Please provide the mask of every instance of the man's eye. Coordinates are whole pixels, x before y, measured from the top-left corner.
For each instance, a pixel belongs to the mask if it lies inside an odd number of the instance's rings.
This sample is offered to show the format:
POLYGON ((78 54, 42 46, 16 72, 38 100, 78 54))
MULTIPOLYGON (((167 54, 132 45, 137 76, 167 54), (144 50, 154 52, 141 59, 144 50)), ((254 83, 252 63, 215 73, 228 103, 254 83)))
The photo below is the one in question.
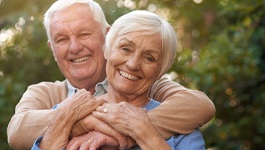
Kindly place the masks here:
POLYGON ((78 36, 82 39, 86 39, 90 37, 92 35, 89 33, 83 33, 78 36))
POLYGON ((60 38, 56 40, 56 43, 62 45, 62 44, 66 44, 68 40, 67 38, 60 38))

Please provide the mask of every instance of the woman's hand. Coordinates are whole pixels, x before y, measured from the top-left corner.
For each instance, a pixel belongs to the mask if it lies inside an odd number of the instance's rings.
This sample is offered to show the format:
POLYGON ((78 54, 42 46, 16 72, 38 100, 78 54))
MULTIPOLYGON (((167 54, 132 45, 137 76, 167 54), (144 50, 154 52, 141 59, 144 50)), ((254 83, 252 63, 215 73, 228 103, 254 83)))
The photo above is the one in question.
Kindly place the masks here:
POLYGON ((137 135, 134 134, 141 129, 151 123, 146 113, 146 110, 136 107, 125 102, 120 102, 122 103, 117 103, 113 104, 109 103, 106 103, 96 108, 98 109, 91 114, 97 118, 109 124, 115 129, 120 132, 133 138, 137 135), (145 122, 147 124, 142 124, 145 122))
POLYGON ((171 148, 159 133, 153 125, 150 120, 147 114, 145 109, 139 108, 129 104, 125 102, 121 102, 121 103, 112 104, 108 103, 106 103, 98 107, 97 108, 92 114, 99 119, 109 124, 115 129, 120 132, 133 138, 136 142, 141 148, 142 149, 153 149, 151 150, 159 149, 170 150, 171 148))
POLYGON ((70 140, 68 144, 66 149, 69 150, 78 150, 76 149, 83 150, 96 150, 101 147, 101 149, 103 149, 102 145, 103 147, 104 145, 104 149, 118 149, 116 148, 120 146, 119 145, 118 141, 114 138, 96 131, 90 131, 90 132, 81 136, 75 137, 70 140))

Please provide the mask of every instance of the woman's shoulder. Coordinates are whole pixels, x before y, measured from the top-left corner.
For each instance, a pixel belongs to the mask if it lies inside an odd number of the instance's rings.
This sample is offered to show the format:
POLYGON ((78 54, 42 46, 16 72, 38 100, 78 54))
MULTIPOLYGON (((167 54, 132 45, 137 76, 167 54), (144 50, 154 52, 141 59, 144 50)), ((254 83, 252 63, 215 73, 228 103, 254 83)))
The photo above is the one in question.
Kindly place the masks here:
POLYGON ((147 110, 148 111, 153 109, 160 105, 160 102, 159 102, 155 100, 150 98, 150 101, 142 108, 146 108, 147 110))

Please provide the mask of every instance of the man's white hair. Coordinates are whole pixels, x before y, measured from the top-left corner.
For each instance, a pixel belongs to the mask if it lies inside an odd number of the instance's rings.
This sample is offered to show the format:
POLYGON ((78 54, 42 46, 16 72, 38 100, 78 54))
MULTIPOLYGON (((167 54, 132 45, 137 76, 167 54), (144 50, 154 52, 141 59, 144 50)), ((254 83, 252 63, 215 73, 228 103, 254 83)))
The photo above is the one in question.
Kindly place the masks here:
POLYGON ((56 2, 52 4, 52 5, 46 12, 44 16, 44 20, 43 23, 49 40, 50 38, 50 27, 51 19, 54 13, 61 10, 65 9, 75 4, 83 4, 88 6, 88 10, 89 8, 93 14, 95 20, 100 24, 103 34, 104 35, 106 34, 106 30, 105 30, 109 25, 107 22, 103 11, 99 4, 95 2, 92 0, 57 0, 56 2))

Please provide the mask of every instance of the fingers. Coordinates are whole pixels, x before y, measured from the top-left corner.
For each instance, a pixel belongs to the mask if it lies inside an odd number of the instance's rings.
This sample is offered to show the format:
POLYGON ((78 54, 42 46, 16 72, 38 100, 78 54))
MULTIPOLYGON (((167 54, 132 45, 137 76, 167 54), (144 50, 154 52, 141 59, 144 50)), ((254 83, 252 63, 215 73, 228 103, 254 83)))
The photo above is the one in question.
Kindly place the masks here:
MULTIPOLYGON (((126 136, 113 129, 110 125, 105 123, 106 122, 101 122, 103 123, 98 123, 96 127, 95 126, 95 131, 97 131, 107 135, 115 138, 119 143, 120 147, 124 148, 123 149, 127 147, 128 143, 127 142, 126 136)), ((105 115, 107 115, 106 113, 105 115)))
POLYGON ((116 114, 118 117, 119 115, 116 111, 116 110, 120 110, 119 105, 115 104, 110 104, 106 103, 101 106, 97 107, 96 111, 95 111, 91 114, 100 120, 104 121, 104 122, 108 123, 112 126, 110 129, 109 127, 99 126, 98 125, 97 131, 99 131, 103 133, 113 137, 119 142, 120 148, 120 149, 124 149, 128 148, 128 143, 127 136, 122 134, 123 133, 118 132, 118 130, 115 130, 112 128, 113 127, 115 127, 117 124, 118 126, 120 125, 114 122, 119 120, 117 116, 116 118, 116 114), (115 120, 116 121, 111 121, 111 120, 115 120), (117 107, 119 108, 116 108, 117 107))
POLYGON ((84 135, 72 138, 69 142, 66 148, 66 150, 78 150, 76 149, 82 150, 86 150, 90 149, 91 150, 91 147, 91 146, 95 148, 92 148, 93 149, 97 148, 96 149, 100 147, 100 145, 98 145, 95 147, 95 144, 94 146, 92 145, 91 144, 94 138, 93 136, 93 132, 89 133, 88 133, 84 135))
MULTIPOLYGON (((129 137, 108 126, 99 125, 96 130, 100 132, 115 138, 118 141, 119 145, 119 149, 121 150, 130 148, 134 146, 136 142, 129 137)), ((94 111, 92 114, 92 115, 101 120, 105 122, 109 122, 107 121, 113 119, 110 115, 105 113, 104 114, 104 108, 103 106, 99 106, 97 110, 101 110, 99 111, 94 111), (102 111, 103 111, 103 112, 99 112, 102 111), (100 107, 102 108, 99 108, 100 107)), ((116 123, 114 126, 117 125, 116 123)), ((108 113, 108 111, 106 112, 108 113)))
POLYGON ((83 141, 82 142, 81 137, 75 137, 73 138, 69 141, 67 146, 66 149, 67 150, 75 150, 79 149, 79 148, 83 141))
POLYGON ((91 96, 90 92, 89 92, 83 89, 84 90, 80 90, 72 97, 63 101, 58 107, 55 111, 57 112, 58 117, 63 117, 68 116, 68 118, 66 118, 72 122, 76 122, 82 119, 87 116, 100 105, 101 105, 106 102, 102 99, 97 100, 91 96))
POLYGON ((84 150, 95 150, 103 146, 106 147, 112 147, 116 149, 119 145, 119 144, 116 139, 115 139, 111 137, 106 135, 99 132, 93 131, 90 132, 82 136, 76 137, 71 139, 66 149, 69 150, 77 150, 75 149, 84 150))
POLYGON ((83 89, 81 90, 80 90, 75 94, 73 96, 66 99, 59 104, 58 108, 63 109, 70 110, 68 109, 73 109, 77 107, 78 107, 86 102, 91 98, 92 98, 92 94, 91 96, 90 92, 87 91, 83 89))
POLYGON ((92 111, 96 109, 96 108, 106 102, 103 99, 97 100, 94 98, 90 98, 90 99, 86 101, 86 102, 81 105, 80 104, 77 110, 76 110, 78 113, 77 120, 79 120, 90 114, 91 114, 92 111))
POLYGON ((109 120, 108 122, 109 118, 108 114, 103 112, 98 111, 94 111, 93 110, 92 115, 100 120, 105 121, 103 122, 109 123, 109 120))
MULTIPOLYGON (((91 150, 92 149, 91 146, 92 141, 93 140, 89 139, 81 145, 79 149, 80 150, 89 150, 87 149, 91 150)), ((95 150, 95 147, 94 148, 95 150)))

